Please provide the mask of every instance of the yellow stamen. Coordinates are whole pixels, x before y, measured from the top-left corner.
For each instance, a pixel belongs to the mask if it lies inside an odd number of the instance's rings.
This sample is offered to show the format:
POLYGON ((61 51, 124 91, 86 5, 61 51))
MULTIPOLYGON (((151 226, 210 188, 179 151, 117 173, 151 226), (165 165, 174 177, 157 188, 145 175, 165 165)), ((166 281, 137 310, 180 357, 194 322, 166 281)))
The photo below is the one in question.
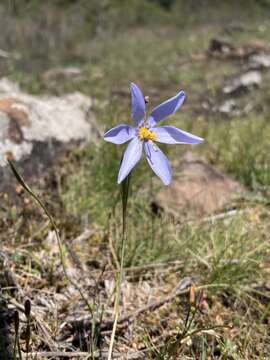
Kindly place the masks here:
POLYGON ((140 139, 143 140, 152 140, 152 141, 156 140, 156 134, 148 129, 144 127, 140 127, 139 131, 139 135, 138 133, 140 139))

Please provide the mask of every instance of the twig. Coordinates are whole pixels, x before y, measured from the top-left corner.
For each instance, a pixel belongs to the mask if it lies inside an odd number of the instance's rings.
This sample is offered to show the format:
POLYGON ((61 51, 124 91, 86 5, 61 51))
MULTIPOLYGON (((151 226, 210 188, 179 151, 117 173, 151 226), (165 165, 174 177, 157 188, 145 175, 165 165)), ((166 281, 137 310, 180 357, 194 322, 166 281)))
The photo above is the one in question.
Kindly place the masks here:
POLYGON ((244 210, 234 209, 233 210, 229 210, 221 213, 210 216, 205 217, 200 219, 192 219, 181 222, 177 222, 177 225, 183 226, 184 225, 200 224, 209 223, 214 223, 215 221, 224 220, 224 219, 233 217, 244 212, 244 210))
POLYGON ((82 233, 72 240, 72 243, 76 243, 80 242, 79 243, 89 239, 90 236, 97 233, 96 230, 92 229, 85 229, 82 233))
POLYGON ((214 222, 218 220, 222 220, 228 218, 233 217, 237 215, 242 213, 243 211, 244 210, 235 209, 225 212, 221 213, 207 217, 204 218, 199 221, 199 223, 206 223, 210 222, 210 223, 214 222))
MULTIPOLYGON (((132 272, 132 273, 136 272, 140 272, 149 270, 154 269, 168 267, 173 267, 183 265, 183 262, 178 260, 174 261, 159 263, 152 263, 144 265, 139 266, 135 266, 124 268, 124 272, 132 272)), ((107 270, 106 273, 114 272, 118 272, 118 270, 107 270)))
MULTIPOLYGON (((126 323, 123 327, 122 325, 121 328, 123 328, 127 326, 131 323, 135 321, 137 317, 146 312, 153 311, 154 311, 165 304, 170 302, 179 296, 187 293, 189 288, 191 284, 191 279, 189 278, 185 278, 178 284, 168 296, 160 300, 156 301, 154 301, 144 306, 128 315, 120 317, 118 321, 118 325, 126 323)), ((108 330, 112 327, 113 323, 113 320, 111 320, 106 322, 106 323, 101 325, 101 331, 108 330)))
POLYGON ((49 357, 47 358, 52 358, 54 359, 59 357, 72 358, 81 357, 85 357, 85 359, 90 359, 90 355, 91 356, 89 352, 70 352, 58 351, 54 351, 52 352, 33 352, 29 354, 33 359, 38 358, 43 359, 49 357))
MULTIPOLYGON (((92 355, 88 352, 69 352, 56 351, 52 352, 33 352, 28 355, 31 355, 33 359, 39 359, 50 358, 54 359, 58 357, 71 358, 82 358, 85 360, 89 359, 92 355)), ((113 358, 116 359, 134 360, 143 359, 141 356, 144 354, 144 351, 140 351, 136 352, 133 352, 129 354, 126 354, 114 353, 113 358)), ((100 359, 100 355, 101 353, 102 357, 107 357, 108 353, 109 352, 103 351, 99 351, 94 354, 94 358, 100 359)), ((25 355, 24 358, 25 360, 25 355)))
MULTIPOLYGON (((188 293, 191 282, 191 278, 187 277, 182 279, 180 283, 173 289, 169 295, 162 299, 157 301, 154 301, 127 315, 120 317, 118 321, 119 328, 124 328, 134 321, 142 314, 150 311, 154 311, 165 304, 170 302, 179 296, 188 293)), ((77 320, 77 319, 71 322, 72 325, 78 327, 84 326, 85 327, 89 327, 91 323, 91 319, 88 317, 86 318, 77 320)), ((105 332, 110 332, 113 326, 114 320, 109 320, 100 325, 100 331, 104 333, 105 332)))
MULTIPOLYGON (((174 260, 176 261, 163 262, 159 263, 152 263, 144 265, 139 266, 135 266, 126 268, 124 268, 124 272, 138 272, 143 271, 160 268, 169 267, 173 267, 183 265, 183 262, 178 260, 174 260)), ((105 272, 115 272, 118 270, 108 270, 105 272)))

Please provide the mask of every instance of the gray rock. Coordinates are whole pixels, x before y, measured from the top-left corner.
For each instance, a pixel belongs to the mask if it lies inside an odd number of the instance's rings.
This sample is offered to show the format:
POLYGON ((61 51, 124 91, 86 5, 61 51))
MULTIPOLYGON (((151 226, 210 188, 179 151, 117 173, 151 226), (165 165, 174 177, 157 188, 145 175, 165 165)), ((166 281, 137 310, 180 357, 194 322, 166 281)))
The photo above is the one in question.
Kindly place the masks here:
POLYGON ((234 99, 228 99, 224 101, 218 106, 213 107, 213 111, 221 114, 228 117, 242 116, 247 114, 254 109, 254 105, 250 100, 246 105, 237 103, 234 99))
POLYGON ((235 50, 235 46, 228 41, 223 39, 217 38, 212 38, 209 45, 208 52, 211 54, 222 54, 226 55, 231 53, 231 52, 235 50))
POLYGON ((221 113, 227 115, 239 115, 239 111, 237 106, 235 100, 231 99, 229 99, 225 101, 218 107, 217 111, 221 113))
POLYGON ((249 69, 256 70, 269 69, 270 67, 270 55, 268 54, 262 53, 251 56, 249 59, 249 69))
POLYGON ((96 139, 98 132, 95 121, 94 115, 91 111, 92 103, 92 99, 78 92, 61 96, 62 97, 50 96, 36 96, 30 95, 21 91, 18 85, 6 79, 0 79, 0 169, 4 167, 6 163, 5 159, 7 155, 12 157, 16 161, 31 162, 35 158, 39 166, 52 161, 55 155, 54 151, 56 151, 70 143, 86 142, 96 139))
POLYGON ((260 72, 258 71, 249 71, 235 78, 223 88, 223 93, 227 95, 235 94, 239 93, 243 91, 246 91, 254 87, 259 87, 262 81, 262 76, 260 72))

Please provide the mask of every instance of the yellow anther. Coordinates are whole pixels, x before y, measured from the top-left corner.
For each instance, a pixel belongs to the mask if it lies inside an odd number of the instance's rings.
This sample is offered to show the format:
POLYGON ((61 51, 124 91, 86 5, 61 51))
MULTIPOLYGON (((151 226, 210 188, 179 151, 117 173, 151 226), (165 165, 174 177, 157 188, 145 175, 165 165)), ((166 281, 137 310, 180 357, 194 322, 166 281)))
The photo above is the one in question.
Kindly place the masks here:
POLYGON ((156 140, 156 134, 148 129, 144 127, 141 127, 139 130, 139 138, 142 140, 152 140, 152 141, 156 140))

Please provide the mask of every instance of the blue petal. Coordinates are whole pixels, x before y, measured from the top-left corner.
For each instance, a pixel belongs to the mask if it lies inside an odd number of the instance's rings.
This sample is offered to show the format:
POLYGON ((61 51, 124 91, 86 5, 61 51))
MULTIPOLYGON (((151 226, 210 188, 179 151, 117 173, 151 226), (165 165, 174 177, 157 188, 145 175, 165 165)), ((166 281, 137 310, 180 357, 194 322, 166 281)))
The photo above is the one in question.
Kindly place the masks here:
POLYGON ((150 166, 155 173, 162 181, 165 185, 169 185, 171 181, 172 177, 172 171, 169 163, 167 158, 161 150, 154 144, 150 141, 148 141, 144 143, 144 148, 147 160, 150 166))
POLYGON ((190 133, 184 131, 172 126, 161 126, 163 127, 159 127, 151 129, 156 135, 156 141, 163 143, 170 144, 198 144, 204 141, 203 140, 203 139, 190 133))
POLYGON ((148 119, 148 122, 150 126, 154 126, 155 124, 169 116, 177 111, 184 101, 185 97, 185 95, 184 91, 180 91, 177 95, 169 99, 161 104, 155 108, 153 110, 150 115, 148 119))
POLYGON ((137 85, 133 83, 132 82, 130 86, 131 96, 131 101, 132 109, 131 116, 137 126, 144 118, 145 112, 145 100, 143 94, 137 85))
POLYGON ((136 136, 129 144, 124 154, 122 162, 120 168, 118 176, 118 184, 122 182, 138 162, 140 160, 142 152, 142 141, 140 141, 136 136))
POLYGON ((111 129, 104 134, 104 140, 116 144, 122 144, 132 139, 135 135, 135 128, 125 124, 121 124, 111 129))

